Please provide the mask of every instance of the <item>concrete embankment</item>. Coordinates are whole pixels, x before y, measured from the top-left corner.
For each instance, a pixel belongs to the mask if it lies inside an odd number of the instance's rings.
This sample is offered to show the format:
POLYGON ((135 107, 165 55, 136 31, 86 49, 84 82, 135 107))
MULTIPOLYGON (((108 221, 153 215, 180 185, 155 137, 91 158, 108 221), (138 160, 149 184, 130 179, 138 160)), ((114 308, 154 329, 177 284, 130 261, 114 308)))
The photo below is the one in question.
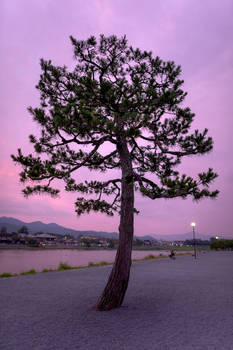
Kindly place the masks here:
POLYGON ((90 350, 94 349, 107 350, 161 350, 187 350, 191 349, 210 350, 233 350, 233 252, 212 252, 200 254, 196 260, 191 256, 179 257, 175 260, 165 259, 157 259, 133 263, 128 291, 123 306, 118 309, 107 312, 96 312, 91 310, 103 288, 112 267, 107 266, 88 269, 22 276, 0 280, 0 299, 1 303, 0 318, 0 347, 5 350, 64 350, 81 349, 90 350))

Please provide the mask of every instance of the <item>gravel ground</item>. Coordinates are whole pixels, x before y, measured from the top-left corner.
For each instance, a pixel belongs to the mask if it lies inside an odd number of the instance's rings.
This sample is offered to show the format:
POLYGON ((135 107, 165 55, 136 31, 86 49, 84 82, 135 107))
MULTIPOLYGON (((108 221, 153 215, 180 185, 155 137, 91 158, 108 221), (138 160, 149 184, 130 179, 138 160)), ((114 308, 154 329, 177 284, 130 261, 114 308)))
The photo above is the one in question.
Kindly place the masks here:
POLYGON ((96 350, 187 350, 191 349, 218 350, 233 349, 233 252, 211 252, 199 255, 197 261, 191 256, 177 257, 177 260, 163 259, 133 263, 128 291, 123 306, 118 309, 106 312, 96 312, 91 310, 103 288, 111 269, 110 266, 78 270, 22 276, 0 280, 0 348, 6 350, 71 350, 75 349, 96 350))

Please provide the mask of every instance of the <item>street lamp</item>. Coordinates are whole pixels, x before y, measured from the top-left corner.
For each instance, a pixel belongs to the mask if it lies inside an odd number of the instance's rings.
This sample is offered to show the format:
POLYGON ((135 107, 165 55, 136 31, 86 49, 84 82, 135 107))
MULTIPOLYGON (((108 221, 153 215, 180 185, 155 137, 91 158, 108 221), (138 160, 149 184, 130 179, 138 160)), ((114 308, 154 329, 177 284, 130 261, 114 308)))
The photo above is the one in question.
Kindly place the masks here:
POLYGON ((196 224, 197 223, 193 222, 191 224, 193 231, 193 240, 194 254, 195 260, 197 258, 196 247, 195 232, 195 228, 196 224))

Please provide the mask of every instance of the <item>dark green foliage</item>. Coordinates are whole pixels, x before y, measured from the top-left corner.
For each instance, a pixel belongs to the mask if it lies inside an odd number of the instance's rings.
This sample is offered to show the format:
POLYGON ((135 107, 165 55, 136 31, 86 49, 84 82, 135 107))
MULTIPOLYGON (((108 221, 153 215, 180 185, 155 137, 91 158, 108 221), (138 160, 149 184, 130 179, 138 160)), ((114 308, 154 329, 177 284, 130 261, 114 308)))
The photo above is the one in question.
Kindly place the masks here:
POLYGON ((155 256, 151 254, 143 258, 143 260, 148 260, 155 259, 155 256))
POLYGON ((1 274, 0 273, 0 278, 4 278, 13 277, 13 274, 6 272, 1 274))
POLYGON ((144 245, 144 241, 140 239, 136 238, 133 242, 133 246, 139 246, 139 247, 144 245))
POLYGON ((2 226, 0 232, 0 236, 6 236, 7 234, 7 230, 6 226, 2 226))
POLYGON ((22 226, 18 231, 18 233, 27 234, 29 233, 28 230, 27 226, 22 226))
POLYGON ((218 175, 211 169, 198 175, 197 180, 185 175, 180 175, 177 168, 184 156, 204 154, 212 150, 213 142, 207 135, 207 129, 201 132, 188 133, 194 116, 190 109, 184 106, 185 93, 182 89, 183 82, 180 78, 181 68, 171 61, 165 62, 148 52, 128 46, 126 38, 108 37, 101 35, 99 41, 94 36, 85 41, 79 41, 71 37, 75 57, 77 64, 72 72, 65 67, 54 66, 51 61, 41 60, 42 73, 37 88, 40 92, 41 104, 39 108, 29 107, 29 111, 41 129, 40 138, 30 134, 29 138, 34 147, 34 153, 24 156, 19 148, 17 155, 12 155, 13 160, 24 168, 20 175, 21 182, 33 181, 41 184, 26 186, 23 192, 26 197, 32 194, 46 193, 56 197, 60 191, 51 185, 57 180, 64 181, 66 191, 74 191, 86 195, 77 198, 75 205, 77 215, 88 213, 92 210, 112 215, 116 212, 120 213, 121 188, 122 178, 116 178, 106 181, 88 181, 77 183, 75 172, 84 167, 102 172, 113 169, 120 169, 122 165, 119 156, 120 139, 126 140, 133 168, 133 176, 127 181, 141 194, 152 199, 160 198, 191 197, 196 201, 204 197, 216 198, 218 191, 210 191, 209 186, 218 175), (108 154, 103 152, 103 147, 106 143, 112 147, 108 154))
MULTIPOLYGON (((195 243, 198 246, 208 246, 210 245, 210 241, 209 240, 195 239, 195 243)), ((184 245, 191 246, 194 244, 194 243, 193 239, 188 239, 184 241, 184 245)))
POLYGON ((29 270, 20 274, 21 275, 27 275, 36 274, 36 273, 35 269, 30 269, 32 270, 29 270))
POLYGON ((107 239, 108 245, 108 246, 110 249, 114 249, 115 248, 115 244, 114 240, 110 239, 108 241, 107 239))
POLYGON ((210 244, 210 248, 213 250, 233 250, 233 239, 212 239, 210 244))
POLYGON ((41 272, 44 273, 50 272, 49 269, 44 268, 41 272))
POLYGON ((29 246, 33 247, 37 247, 39 246, 39 242, 36 238, 32 237, 26 237, 25 243, 29 246))
POLYGON ((11 234, 12 242, 12 243, 16 244, 20 242, 20 235, 18 233, 14 232, 11 234))
POLYGON ((61 262, 59 265, 58 270, 59 271, 65 270, 69 270, 73 268, 65 262, 61 262))

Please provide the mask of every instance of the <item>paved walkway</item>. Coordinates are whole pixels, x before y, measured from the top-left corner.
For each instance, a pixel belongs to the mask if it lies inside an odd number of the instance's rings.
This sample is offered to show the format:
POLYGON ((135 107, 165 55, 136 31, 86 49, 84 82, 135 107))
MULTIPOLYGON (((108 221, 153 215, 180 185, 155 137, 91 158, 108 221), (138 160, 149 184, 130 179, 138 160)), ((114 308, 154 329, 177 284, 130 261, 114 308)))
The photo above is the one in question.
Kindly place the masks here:
POLYGON ((123 307, 107 312, 96 312, 89 309, 95 303, 104 286, 111 268, 111 266, 53 273, 22 276, 0 280, 0 348, 6 350, 71 350, 75 349, 92 350, 187 350, 191 349, 210 350, 233 350, 233 252, 211 252, 200 255, 196 261, 192 256, 179 257, 174 261, 167 259, 152 260, 133 264, 129 286, 123 307))

